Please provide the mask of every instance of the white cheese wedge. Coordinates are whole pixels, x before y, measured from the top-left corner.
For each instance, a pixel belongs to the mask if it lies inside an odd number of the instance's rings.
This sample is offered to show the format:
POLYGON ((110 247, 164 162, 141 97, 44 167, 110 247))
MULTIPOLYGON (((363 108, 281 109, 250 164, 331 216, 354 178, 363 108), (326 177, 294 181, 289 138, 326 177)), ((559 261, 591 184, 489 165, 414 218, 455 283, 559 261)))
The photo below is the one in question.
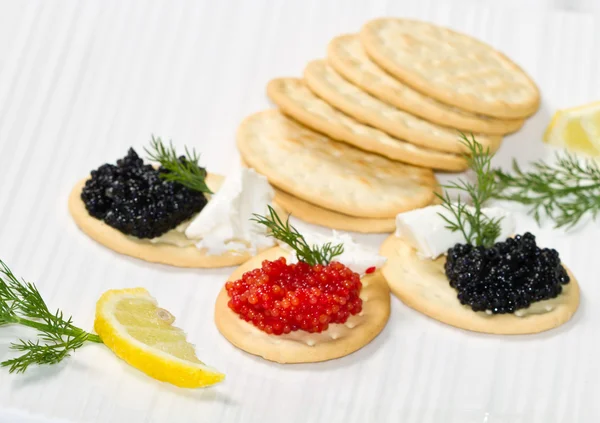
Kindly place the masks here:
POLYGON ((226 178, 223 184, 198 215, 194 217, 185 231, 185 237, 197 241, 196 246, 200 248, 206 248, 209 255, 219 255, 229 251, 238 253, 249 252, 254 255, 257 250, 271 246, 275 244, 274 240, 267 236, 266 227, 250 220, 254 214, 264 215, 268 213, 268 207, 272 202, 275 193, 265 177, 250 169, 240 168, 226 178))
MULTIPOLYGON (((378 254, 376 250, 356 243, 350 235, 334 231, 329 235, 324 235, 319 233, 302 231, 302 234, 309 245, 316 245, 320 247, 329 242, 333 246, 341 243, 344 247, 342 254, 333 258, 333 261, 337 261, 343 264, 351 270, 362 276, 366 273, 366 270, 372 267, 379 268, 385 263, 386 258, 378 254)), ((286 244, 281 243, 282 248, 288 251, 287 263, 294 263, 298 261, 294 250, 286 244)))
MULTIPOLYGON (((448 249, 459 243, 466 243, 461 232, 453 232, 446 228, 447 224, 440 214, 452 220, 452 213, 440 205, 436 205, 398 214, 396 218, 396 236, 402 237, 416 249, 422 258, 435 259, 441 255, 447 253, 448 249)), ((497 240, 503 240, 514 234, 516 225, 513 215, 501 208, 485 208, 481 210, 486 217, 496 219, 501 218, 500 224, 501 228, 500 235, 497 240)), ((466 207, 472 210, 471 206, 466 207)))

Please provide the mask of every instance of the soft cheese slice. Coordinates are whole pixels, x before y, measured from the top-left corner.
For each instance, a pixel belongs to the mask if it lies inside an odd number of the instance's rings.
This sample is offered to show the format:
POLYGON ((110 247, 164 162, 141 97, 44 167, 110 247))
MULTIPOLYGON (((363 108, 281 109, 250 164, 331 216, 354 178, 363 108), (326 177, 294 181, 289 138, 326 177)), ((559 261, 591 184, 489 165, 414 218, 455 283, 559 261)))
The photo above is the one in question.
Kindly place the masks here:
MULTIPOLYGON (((328 243, 332 246, 339 244, 343 244, 343 253, 334 257, 332 261, 337 261, 343 264, 351 270, 362 276, 366 274, 367 269, 374 267, 378 269, 384 265, 386 258, 378 254, 376 250, 369 248, 355 242, 350 235, 333 230, 330 235, 326 235, 315 232, 304 231, 303 235, 308 245, 321 247, 328 243)), ((288 263, 297 262, 297 258, 293 249, 286 244, 281 243, 281 247, 289 254, 286 258, 288 263)))
MULTIPOLYGON (((447 223, 442 216, 452 219, 452 213, 441 205, 436 205, 398 214, 396 218, 396 236, 401 237, 417 250, 422 258, 435 259, 441 255, 446 253, 448 249, 459 243, 465 243, 464 237, 461 232, 453 232, 446 227, 447 223)), ((516 225, 514 217, 508 212, 500 208, 482 208, 483 214, 491 219, 500 219, 501 232, 498 239, 502 240, 514 234, 516 225)), ((470 206, 465 206, 471 210, 470 206)))
POLYGON ((184 234, 187 238, 198 241, 196 245, 200 248, 206 248, 208 254, 219 255, 229 251, 248 252, 253 253, 260 249, 274 245, 273 239, 268 237, 264 226, 250 220, 254 214, 265 215, 268 211, 267 205, 272 204, 274 193, 266 178, 247 168, 240 168, 227 178, 219 190, 212 197, 203 210, 191 221, 184 234))

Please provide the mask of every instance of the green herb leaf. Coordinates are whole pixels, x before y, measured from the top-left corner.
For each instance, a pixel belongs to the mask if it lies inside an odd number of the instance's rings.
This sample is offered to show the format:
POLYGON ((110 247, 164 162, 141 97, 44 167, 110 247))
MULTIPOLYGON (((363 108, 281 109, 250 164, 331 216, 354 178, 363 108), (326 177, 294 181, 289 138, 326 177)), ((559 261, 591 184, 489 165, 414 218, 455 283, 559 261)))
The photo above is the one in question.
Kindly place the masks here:
POLYGON ((159 175, 164 179, 181 184, 190 189, 204 193, 212 194, 206 183, 207 172, 204 168, 200 167, 199 162, 200 157, 195 150, 189 151, 187 147, 185 149, 185 156, 179 157, 171 141, 167 148, 160 138, 151 137, 150 149, 145 148, 149 160, 159 163, 168 172, 163 172, 159 175))
POLYGON ((584 215, 589 212, 594 220, 600 212, 600 170, 596 162, 592 160, 580 161, 573 155, 567 154, 562 156, 557 154, 555 164, 549 164, 539 161, 532 163, 530 171, 523 171, 514 160, 511 173, 505 172, 499 169, 493 171, 497 186, 496 198, 522 203, 530 207, 530 212, 539 223, 542 216, 548 217, 554 220, 556 227, 572 227, 577 224, 584 215))
POLYGON ((50 312, 45 302, 34 284, 17 279, 5 263, 0 260, 0 326, 10 324, 18 324, 37 329, 39 338, 36 342, 20 340, 16 343, 11 344, 11 349, 24 353, 18 357, 1 362, 0 366, 9 367, 9 372, 25 372, 30 365, 56 364, 69 356, 71 352, 79 348, 87 341, 102 343, 101 339, 96 335, 87 332, 73 325, 72 318, 64 318, 62 311, 50 312))
POLYGON ((501 231, 500 223, 502 219, 489 219, 482 211, 485 203, 497 193, 497 185, 494 175, 491 171, 491 162, 492 156, 487 148, 484 150, 483 146, 477 142, 471 133, 471 139, 461 132, 461 142, 469 149, 469 154, 465 156, 468 161, 469 167, 475 175, 475 182, 462 179, 442 186, 445 189, 453 189, 462 193, 466 193, 472 203, 472 207, 468 207, 459 196, 456 201, 452 201, 447 190, 442 195, 435 193, 442 201, 441 205, 451 213, 451 218, 440 214, 446 223, 446 228, 454 232, 461 232, 466 242, 473 245, 489 247, 494 244, 501 231))
POLYGON ((252 220, 267 227, 270 231, 270 235, 279 240, 285 243, 295 250, 298 260, 306 262, 310 265, 314 265, 318 264, 325 265, 331 262, 333 258, 343 253, 343 244, 338 244, 334 246, 330 243, 326 243, 320 247, 316 245, 310 246, 305 239, 303 235, 298 232, 298 230, 289 223, 289 216, 284 223, 272 207, 268 205, 269 216, 262 216, 254 213, 252 220))

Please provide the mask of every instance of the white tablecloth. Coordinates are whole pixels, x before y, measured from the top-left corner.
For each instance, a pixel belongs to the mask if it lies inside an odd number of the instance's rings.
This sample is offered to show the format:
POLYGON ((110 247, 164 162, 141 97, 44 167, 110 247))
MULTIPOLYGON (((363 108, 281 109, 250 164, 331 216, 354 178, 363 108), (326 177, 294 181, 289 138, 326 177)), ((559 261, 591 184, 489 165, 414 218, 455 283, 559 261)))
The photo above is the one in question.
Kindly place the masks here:
MULTIPOLYGON (((114 254, 85 237, 69 218, 65 201, 72 185, 95 167, 124 155, 130 145, 141 151, 152 133, 198 149, 210 171, 225 173, 237 162, 234 135, 237 124, 248 114, 270 106, 263 91, 272 77, 301 74, 305 62, 324 55, 327 41, 338 34, 357 30, 368 18, 384 15, 410 16, 433 21, 476 35, 509 54, 531 74, 543 89, 543 107, 520 133, 506 139, 496 162, 506 165, 514 155, 523 161, 545 154, 540 139, 554 109, 600 99, 600 25, 598 15, 579 13, 600 8, 596 0, 447 0, 376 0, 34 1, 0 1, 0 256, 19 275, 36 282, 52 308, 61 307, 82 327, 92 328, 95 301, 105 289, 139 285, 147 287, 165 308, 171 310, 198 348, 199 357, 227 373, 227 382, 213 389, 187 392, 155 382, 122 363, 101 345, 86 346, 60 365, 15 376, 0 368, 0 422, 31 422, 6 410, 13 409, 74 422, 341 422, 400 421, 408 423, 600 422, 598 343, 600 287, 594 265, 600 231, 596 224, 572 233, 537 227, 531 219, 521 215, 518 230, 536 230, 540 243, 560 250, 562 258, 578 276, 584 296, 582 306, 572 322, 550 333, 527 337, 494 337, 471 334, 435 323, 392 299, 392 316, 386 329, 372 344, 344 359, 313 365, 281 366, 241 353, 219 335, 212 321, 213 300, 230 270, 192 271, 153 265, 114 254)), ((13 327, 0 329, 0 360, 6 359, 8 343, 24 333, 13 327)), ((359 240, 377 247, 382 236, 363 236, 359 240)))

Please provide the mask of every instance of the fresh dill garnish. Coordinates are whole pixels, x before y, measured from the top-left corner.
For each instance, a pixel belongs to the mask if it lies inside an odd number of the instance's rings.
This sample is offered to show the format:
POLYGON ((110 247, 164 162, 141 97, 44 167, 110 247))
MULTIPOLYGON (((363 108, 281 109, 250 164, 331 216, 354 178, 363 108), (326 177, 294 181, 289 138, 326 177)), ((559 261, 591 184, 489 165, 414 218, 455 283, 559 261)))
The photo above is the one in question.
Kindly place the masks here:
POLYGON ((213 194, 206 183, 206 178, 207 174, 206 170, 199 165, 199 161, 200 157, 193 148, 190 153, 190 151, 186 146, 185 151, 185 156, 179 157, 171 141, 167 147, 162 141, 160 137, 156 138, 153 135, 150 145, 150 149, 145 148, 149 160, 159 163, 167 172, 161 172, 160 175, 163 179, 178 183, 190 189, 209 194, 213 194))
POLYGON ((465 156, 468 162, 469 167, 475 174, 475 182, 462 179, 442 186, 442 188, 457 190, 467 194, 472 203, 472 207, 468 205, 459 197, 456 201, 452 201, 448 191, 444 191, 443 195, 435 193, 442 201, 441 205, 451 213, 451 217, 439 214, 446 222, 446 228, 454 232, 461 232, 466 242, 471 245, 488 247, 492 246, 501 231, 500 223, 501 219, 488 218, 482 211, 484 204, 496 193, 497 189, 495 178, 491 170, 491 155, 488 148, 484 149, 482 145, 477 142, 472 134, 470 139, 465 135, 461 133, 461 142, 469 149, 469 154, 465 156))
POLYGON ((511 174, 496 168, 493 172, 496 179, 498 192, 495 196, 497 198, 521 203, 530 207, 530 212, 539 224, 542 216, 546 216, 554 220, 556 227, 572 227, 577 224, 584 215, 589 212, 594 219, 600 214, 600 170, 597 164, 591 159, 580 161, 574 155, 566 154, 564 156, 556 155, 556 164, 548 164, 542 161, 538 161, 531 164, 531 170, 523 171, 513 159, 511 174))
POLYGON ((0 363, 4 367, 9 367, 9 372, 24 373, 30 365, 54 364, 61 361, 88 341, 100 343, 102 342, 98 335, 89 333, 73 325, 71 317, 65 319, 60 309, 53 313, 49 311, 48 307, 34 284, 17 279, 5 263, 0 260, 0 325, 17 324, 27 326, 38 330, 38 341, 20 340, 16 343, 12 343, 10 348, 23 354, 15 358, 4 361, 0 363))
POLYGON ((325 265, 331 262, 334 257, 343 254, 343 244, 338 244, 334 246, 329 242, 319 247, 316 245, 310 246, 305 239, 303 235, 298 232, 298 230, 289 223, 289 216, 284 223, 272 207, 268 205, 269 216, 265 217, 254 213, 252 220, 267 227, 270 231, 270 235, 279 240, 285 243, 295 250, 298 260, 306 262, 310 265, 314 265, 318 264, 325 265))

